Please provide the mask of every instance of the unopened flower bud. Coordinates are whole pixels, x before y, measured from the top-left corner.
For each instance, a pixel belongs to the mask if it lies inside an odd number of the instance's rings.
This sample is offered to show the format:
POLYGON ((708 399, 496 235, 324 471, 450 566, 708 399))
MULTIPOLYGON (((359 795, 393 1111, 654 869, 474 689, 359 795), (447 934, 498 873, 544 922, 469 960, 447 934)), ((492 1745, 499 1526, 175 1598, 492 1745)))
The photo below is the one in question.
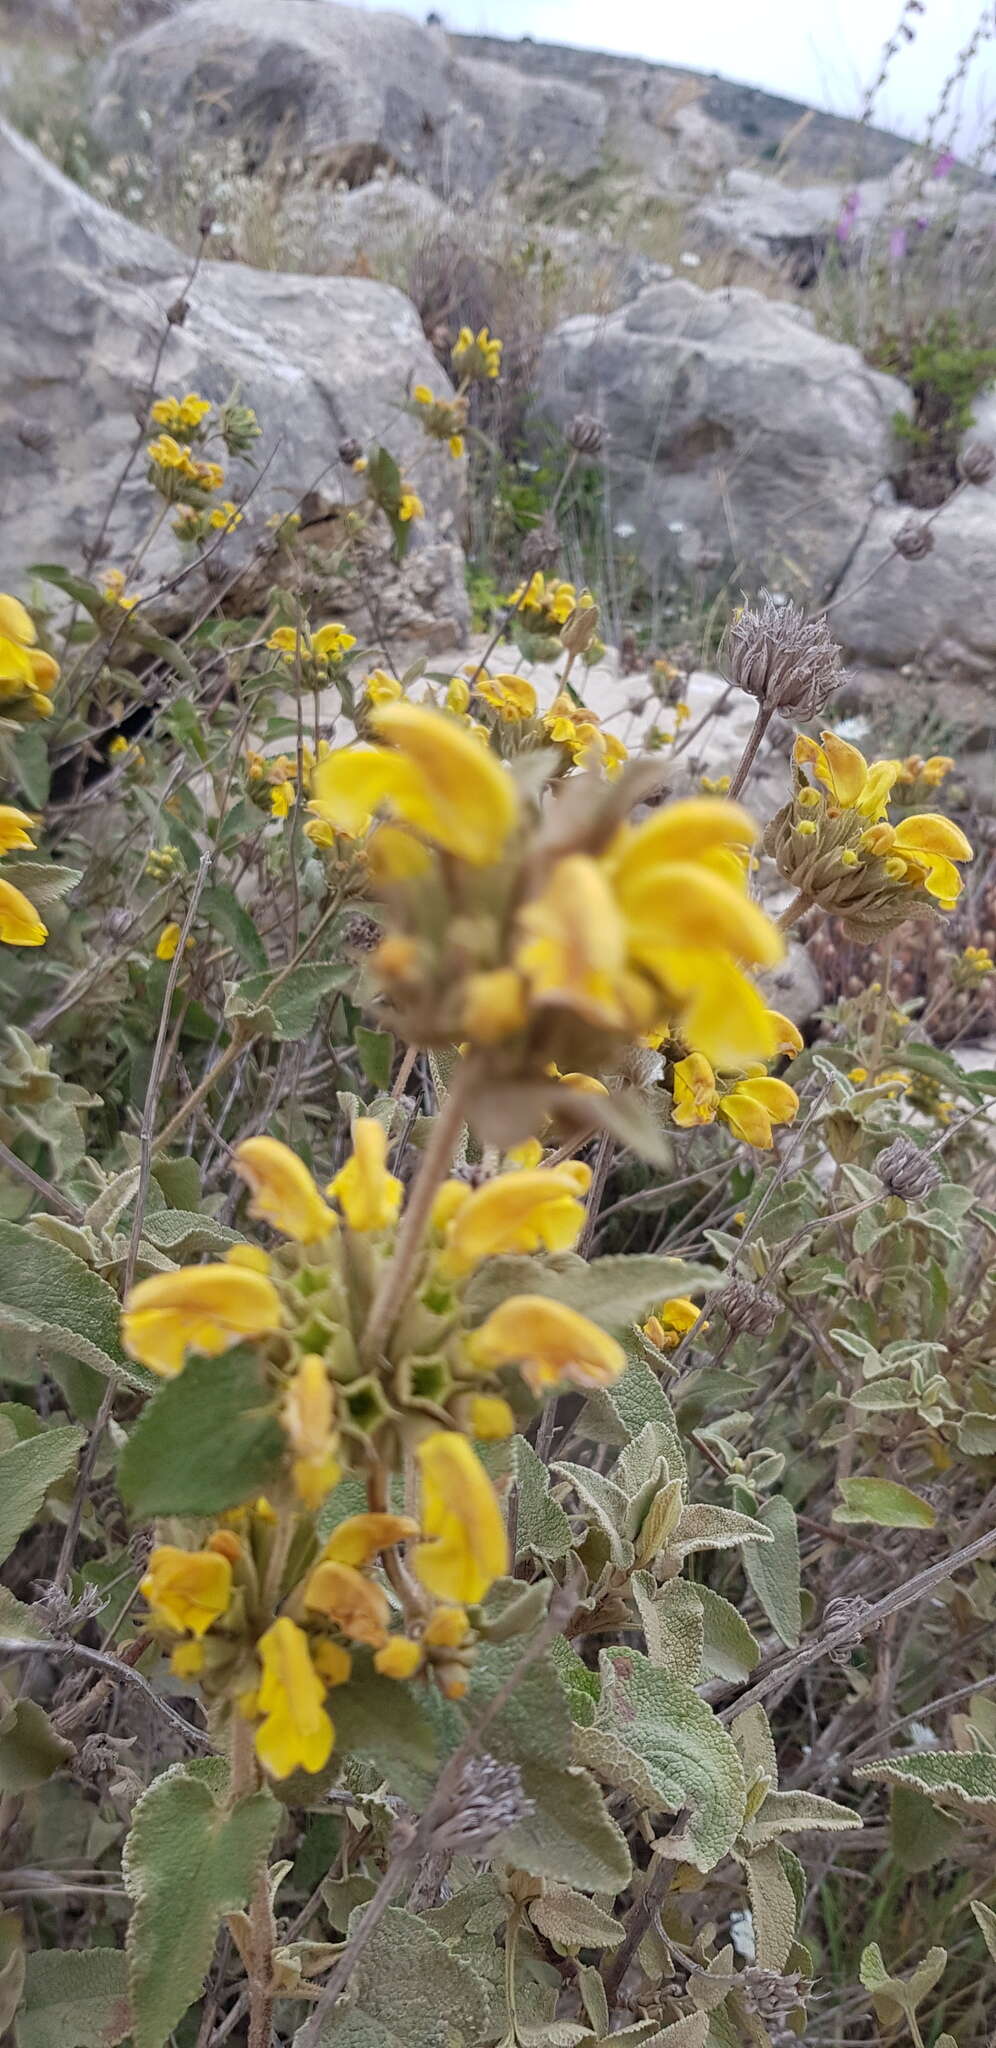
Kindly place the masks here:
POLYGON ((942 1175, 934 1161, 919 1148, 913 1140, 901 1134, 889 1146, 878 1153, 875 1160, 875 1170, 888 1192, 906 1202, 922 1199, 941 1183, 942 1175))
POLYGON ((577 413, 572 419, 567 430, 566 439, 569 447, 579 455, 592 458, 598 455, 602 449, 605 439, 605 429, 602 423, 591 415, 584 413, 577 413))
POLYGON ((773 2041, 792 2041, 797 2037, 784 2026, 790 2016, 804 2002, 811 1984, 795 1972, 785 1974, 756 1965, 751 1965, 741 1973, 738 1987, 745 2005, 761 2022, 773 2041))
POLYGON ((545 573, 555 567, 561 553, 561 542, 559 532, 551 515, 547 513, 537 527, 525 538, 521 553, 521 565, 527 579, 537 572, 545 573))
POLYGON ((719 1303, 731 1331, 738 1335, 767 1336, 773 1328, 780 1311, 780 1305, 776 1296, 761 1285, 738 1275, 730 1280, 719 1298, 719 1303))
POLYGON ((766 592, 758 609, 744 607, 730 625, 725 654, 732 683, 754 697, 762 708, 805 720, 820 715, 844 678, 839 652, 823 616, 808 618, 794 603, 779 604, 766 592))
POLYGON ((560 638, 562 646, 574 656, 583 654, 589 649, 596 636, 599 614, 598 606, 593 604, 574 608, 561 630, 560 638))
POLYGON ((492 1840, 534 1812, 534 1802, 524 1793, 521 1775, 517 1765, 500 1762, 486 1753, 467 1759, 454 1792, 450 1814, 441 1820, 434 1834, 433 1846, 454 1852, 471 1849, 478 1854, 492 1840))
POLYGON ((959 469, 962 477, 967 483, 979 487, 989 482, 996 473, 996 450, 987 442, 979 440, 968 443, 963 450, 959 459, 959 469))
POLYGON ((905 560, 914 561, 921 560, 933 550, 935 544, 933 532, 928 524, 911 517, 893 534, 893 547, 905 560))

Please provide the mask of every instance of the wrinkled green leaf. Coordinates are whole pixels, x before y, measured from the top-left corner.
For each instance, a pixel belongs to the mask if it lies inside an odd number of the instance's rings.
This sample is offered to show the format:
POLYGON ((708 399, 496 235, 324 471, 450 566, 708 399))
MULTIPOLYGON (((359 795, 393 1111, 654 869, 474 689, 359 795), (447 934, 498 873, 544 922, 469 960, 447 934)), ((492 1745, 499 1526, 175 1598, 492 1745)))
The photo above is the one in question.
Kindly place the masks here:
POLYGON ((263 1379, 258 1355, 246 1346, 218 1357, 189 1359, 182 1373, 164 1383, 140 1415, 120 1455, 118 1476, 123 1497, 140 1516, 218 1513, 265 1491, 284 1454, 285 1438, 263 1379))
POLYGON ((13 1702, 0 1716, 0 1792, 19 1794, 41 1785, 75 1755, 73 1744, 57 1734, 48 1716, 37 1702, 25 1697, 13 1702))
POLYGON ((36 1435, 15 1442, 0 1452, 0 1563, 9 1555, 20 1536, 36 1519, 48 1491, 70 1471, 86 1433, 74 1424, 43 1429, 36 1435))
POLYGON ((23 2009, 17 2021, 17 2048, 114 2048, 130 2033, 131 2019, 128 1995, 128 1962, 125 1953, 106 1946, 84 1950, 44 1950, 27 1957, 23 2009))
POLYGON ((796 1518, 790 1503, 780 1494, 767 1499, 757 1510, 757 1520, 771 1533, 771 1545, 750 1544, 743 1553, 744 1568, 749 1582, 765 1614, 783 1643, 790 1648, 797 1646, 802 1625, 799 1545, 796 1518))
POLYGON ((356 974, 355 966, 341 961, 307 962, 291 971, 276 990, 270 992, 275 975, 271 969, 250 974, 239 983, 226 985, 226 1016, 232 1020, 243 1019, 262 1035, 281 1041, 294 1041, 306 1037, 315 1024, 327 998, 353 986, 356 974))
MULTIPOLYGON (((330 2013, 321 2037, 333 2048, 477 2048, 486 2031, 488 2001, 484 1985, 469 1964, 457 1958, 424 1916, 390 1907, 358 1958, 352 1977, 350 2007, 330 2013)), ((361 1905, 349 1921, 351 1934, 364 1910, 361 1905)))
POLYGON ((854 1478, 840 1481, 841 1505, 835 1506, 832 1518, 835 1523, 853 1524, 869 1523, 883 1527, 932 1528, 936 1522, 936 1512, 926 1501, 906 1487, 888 1480, 871 1478, 854 1478))
POLYGON ((656 1667, 635 1651, 617 1647, 604 1650, 599 1661, 603 1687, 594 1728, 577 1733, 578 1754, 609 1783, 625 1787, 651 1812, 688 1810, 688 1820, 678 1834, 669 1837, 668 1850, 707 1872, 728 1852, 744 1820, 746 1791, 743 1770, 733 1740, 692 1686, 656 1667))

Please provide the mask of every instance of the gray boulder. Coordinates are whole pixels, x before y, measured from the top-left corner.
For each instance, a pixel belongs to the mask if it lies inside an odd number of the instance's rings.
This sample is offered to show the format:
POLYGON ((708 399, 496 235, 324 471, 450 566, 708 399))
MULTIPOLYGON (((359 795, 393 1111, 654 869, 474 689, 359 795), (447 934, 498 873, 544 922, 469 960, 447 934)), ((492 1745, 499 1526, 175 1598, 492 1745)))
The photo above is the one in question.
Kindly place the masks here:
POLYGON ((562 428, 578 410, 596 414, 609 430, 607 470, 615 532, 632 538, 651 575, 679 581, 693 573, 728 574, 748 588, 798 589, 820 598, 836 585, 860 539, 875 494, 891 496, 892 414, 912 407, 902 383, 870 370, 856 351, 817 334, 804 311, 744 289, 705 293, 682 279, 649 288, 609 317, 581 316, 563 323, 544 347, 538 378, 540 412, 562 428))
MULTIPOLYGON (((449 620, 455 632, 466 617, 459 528, 462 506, 461 468, 443 451, 430 450, 417 424, 400 407, 408 384, 422 380, 449 391, 410 302, 394 288, 361 279, 313 279, 208 262, 189 289, 187 318, 168 329, 156 386, 158 393, 195 391, 221 402, 237 387, 264 427, 255 472, 232 462, 228 482, 236 498, 262 472, 242 525, 222 544, 225 576, 265 546, 268 515, 287 512, 311 486, 308 509, 319 536, 337 527, 336 511, 360 494, 360 482, 336 457, 342 439, 384 440, 404 470, 415 471, 427 515, 414 528, 410 570, 383 590, 385 610, 395 630, 449 620)), ((148 401, 148 387, 167 309, 180 298, 190 263, 175 247, 108 212, 62 176, 25 140, 0 124, 0 273, 17 281, 0 324, 0 471, 4 517, 0 525, 0 588, 23 590, 27 565, 44 559, 76 570, 95 541, 148 401)), ((123 567, 148 531, 154 500, 140 458, 114 501, 101 553, 104 563, 123 567)), ((167 523, 143 555, 141 581, 147 589, 161 573, 174 574, 182 558, 167 523)))
POLYGON ((191 144, 236 139, 251 167, 272 152, 321 164, 351 184, 363 183, 379 163, 422 178, 442 194, 481 193, 501 177, 544 162, 572 181, 597 165, 606 119, 606 107, 599 93, 539 77, 531 80, 501 65, 451 54, 445 34, 405 16, 335 4, 333 0, 192 0, 180 13, 125 41, 113 52, 97 78, 91 120, 108 148, 148 150, 164 165, 179 158, 191 144))
POLYGON ((721 186, 698 204, 691 218, 700 237, 712 247, 737 250, 768 267, 787 273, 794 282, 805 287, 814 280, 841 227, 843 260, 851 262, 870 250, 887 258, 893 232, 903 234, 899 249, 889 258, 895 263, 915 261, 925 237, 936 261, 937 244, 955 244, 962 257, 975 248, 984 261, 996 226, 996 193, 987 184, 969 188, 964 182, 924 179, 922 162, 908 157, 884 177, 848 184, 844 182, 799 186, 748 167, 730 168, 721 186))
POLYGON ((846 576, 832 615, 834 632, 853 657, 892 669, 913 662, 930 677, 992 680, 996 662, 996 483, 979 489, 969 488, 931 515, 932 551, 921 559, 908 561, 891 550, 892 537, 907 515, 907 507, 876 508, 846 576))

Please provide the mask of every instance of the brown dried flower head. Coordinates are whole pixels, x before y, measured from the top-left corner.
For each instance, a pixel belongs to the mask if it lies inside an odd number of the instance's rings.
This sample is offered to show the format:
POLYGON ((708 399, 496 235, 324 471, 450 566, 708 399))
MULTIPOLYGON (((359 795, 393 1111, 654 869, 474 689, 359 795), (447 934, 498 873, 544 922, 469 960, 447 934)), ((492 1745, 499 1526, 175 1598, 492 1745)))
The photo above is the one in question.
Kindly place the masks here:
POLYGON ((803 721, 820 715, 844 679, 839 650, 832 639, 824 616, 808 618, 795 603, 780 603, 768 593, 764 593, 759 608, 743 607, 730 626, 725 650, 731 682, 754 697, 761 708, 803 721))

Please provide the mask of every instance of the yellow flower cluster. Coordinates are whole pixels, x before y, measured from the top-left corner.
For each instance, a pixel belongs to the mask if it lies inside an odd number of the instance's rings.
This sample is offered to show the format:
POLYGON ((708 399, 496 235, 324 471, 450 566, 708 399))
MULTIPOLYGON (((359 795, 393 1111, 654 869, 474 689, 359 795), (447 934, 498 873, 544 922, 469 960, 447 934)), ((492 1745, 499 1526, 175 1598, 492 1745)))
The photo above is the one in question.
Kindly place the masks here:
POLYGON ((559 851, 555 838, 545 851, 530 846, 516 783, 507 769, 446 714, 398 701, 373 709, 369 722, 380 744, 331 752, 313 774, 311 811, 335 831, 360 836, 385 817, 369 841, 369 869, 393 911, 392 926, 371 963, 413 1042, 466 1041, 487 1046, 515 1039, 520 1067, 530 1067, 532 1034, 548 1042, 544 1068, 563 1038, 570 1067, 600 1064, 571 1050, 579 1035, 602 1044, 676 1023, 688 1041, 724 1070, 772 1056, 776 1042, 768 1011, 743 968, 774 965, 784 949, 773 924, 747 896, 745 869, 755 830, 745 811, 719 800, 697 799, 660 809, 638 826, 601 822, 594 799, 590 807, 590 850, 559 851), (461 887, 461 918, 428 928, 424 909, 446 884, 440 856, 452 856, 472 870, 499 870, 480 885, 488 904, 474 920, 470 876, 461 887))
POLYGON ((453 459, 458 459, 464 454, 464 433, 467 415, 467 401, 461 397, 450 400, 436 398, 428 386, 421 384, 414 387, 412 394, 413 406, 427 435, 431 438, 446 442, 453 459))
POLYGON ((165 430, 178 441, 188 440, 193 438, 211 411, 211 403, 195 393, 188 393, 181 400, 171 395, 155 401, 151 409, 152 422, 165 430))
POLYGON ((611 779, 617 776, 629 756, 625 745, 614 735, 603 731, 597 715, 565 692, 560 691, 542 720, 546 733, 554 743, 566 748, 575 766, 587 769, 600 765, 611 779))
POLYGON ((465 325, 460 330, 452 352, 452 362, 459 376, 465 383, 497 380, 500 375, 503 349, 502 341, 490 335, 487 326, 482 327, 476 335, 465 325))
POLYGON ((767 1075, 762 1065, 753 1065, 741 1077, 721 1087, 709 1061, 700 1053, 692 1053, 674 1065, 672 1078, 674 1123, 680 1128, 693 1128, 722 1118, 736 1137, 756 1149, 772 1149, 772 1126, 792 1123, 799 1109, 799 1099, 794 1089, 781 1079, 767 1075))
MULTIPOLYGON (((666 1353, 677 1348, 683 1338, 699 1321, 699 1308, 689 1297, 671 1297, 660 1305, 643 1326, 644 1333, 660 1352, 666 1353)), ((703 1320, 699 1326, 700 1334, 705 1335, 710 1327, 709 1320, 703 1320)))
POLYGON ((0 592, 0 703, 4 708, 4 716, 42 718, 50 716, 54 708, 50 693, 60 675, 59 664, 37 645, 37 630, 27 610, 15 597, 0 592))
POLYGON ((576 609, 589 609, 593 604, 591 593, 585 589, 579 595, 573 583, 549 578, 537 570, 526 583, 517 586, 503 602, 519 610, 531 631, 543 637, 555 636, 566 623, 576 609))
POLYGON ((124 571, 112 568, 105 571, 102 578, 103 591, 108 602, 127 612, 133 610, 141 600, 137 594, 128 594, 126 588, 126 579, 124 571))
MULTIPOLYGON (((14 884, 0 875, 0 943, 30 947, 43 945, 49 933, 33 904, 14 884)), ((33 823, 29 816, 15 807, 0 804, 0 857, 15 849, 34 850, 33 823)))
POLYGON ((312 671, 333 666, 344 658, 356 644, 356 637, 348 632, 340 622, 328 622, 313 633, 305 625, 299 629, 287 625, 276 628, 267 639, 266 645, 269 650, 278 654, 288 667, 294 667, 299 660, 304 669, 312 671))
POLYGON ((888 820, 889 796, 902 777, 904 764, 892 758, 869 764, 857 748, 833 733, 822 734, 822 745, 804 734, 797 737, 793 757, 799 770, 811 770, 814 780, 797 795, 795 831, 804 838, 819 836, 818 811, 833 819, 849 814, 865 823, 855 846, 845 846, 840 856, 845 867, 855 868, 865 859, 883 862, 885 879, 911 890, 922 890, 946 910, 954 907, 963 885, 955 863, 972 860, 973 850, 961 829, 940 813, 912 814, 893 826, 888 820))

